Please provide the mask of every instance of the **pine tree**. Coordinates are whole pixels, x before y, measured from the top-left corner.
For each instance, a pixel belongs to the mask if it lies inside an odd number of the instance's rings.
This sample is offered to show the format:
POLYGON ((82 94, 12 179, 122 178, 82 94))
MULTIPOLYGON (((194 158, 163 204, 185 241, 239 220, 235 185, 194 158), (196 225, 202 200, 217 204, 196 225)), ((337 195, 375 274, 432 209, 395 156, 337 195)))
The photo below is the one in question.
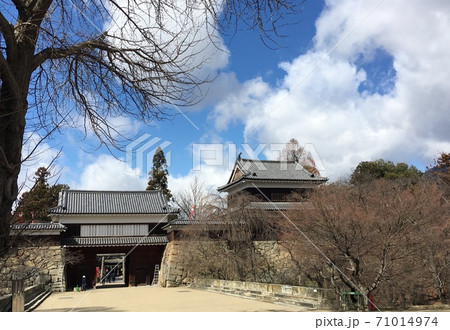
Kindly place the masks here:
POLYGON ((46 167, 40 167, 35 173, 34 181, 36 181, 30 191, 24 193, 19 200, 18 205, 14 213, 13 218, 13 222, 22 222, 26 223, 35 222, 50 222, 51 220, 48 216, 48 209, 57 205, 59 192, 68 186, 60 184, 50 186, 48 183, 48 179, 51 174, 46 167))
POLYGON ((439 156, 437 160, 435 160, 435 165, 433 168, 437 176, 439 176, 445 183, 450 184, 450 153, 448 153, 442 152, 439 156))
POLYGON ((450 196, 450 153, 442 152, 441 153, 438 158, 434 160, 434 163, 432 167, 427 167, 426 176, 434 179, 439 178, 440 184, 445 193, 447 200, 450 196))
POLYGON ((146 190, 161 190, 164 194, 168 201, 172 199, 172 195, 168 187, 168 178, 167 180, 168 172, 166 159, 164 153, 160 147, 158 147, 155 152, 153 159, 153 165, 151 170, 149 173, 149 181, 146 190))
POLYGON ((371 182, 375 180, 383 178, 389 180, 402 180, 406 179, 416 183, 423 173, 414 166, 403 163, 399 163, 395 164, 391 161, 387 161, 383 159, 380 159, 375 161, 366 161, 360 162, 351 175, 350 180, 350 184, 359 184, 371 182))

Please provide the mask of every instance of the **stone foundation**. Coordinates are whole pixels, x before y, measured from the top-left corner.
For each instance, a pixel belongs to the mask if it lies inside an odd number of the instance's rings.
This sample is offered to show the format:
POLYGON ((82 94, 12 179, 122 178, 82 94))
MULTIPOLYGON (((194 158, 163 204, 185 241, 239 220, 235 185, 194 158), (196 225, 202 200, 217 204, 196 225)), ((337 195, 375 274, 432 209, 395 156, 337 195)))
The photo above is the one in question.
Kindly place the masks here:
POLYGON ((183 247, 183 243, 176 241, 170 241, 166 246, 163 256, 160 269, 159 278, 159 282, 158 284, 164 287, 175 287, 181 285, 187 276, 187 272, 183 263, 182 262, 184 248, 183 247))
POLYGON ((37 246, 20 247, 12 249, 7 255, 0 260, 0 296, 11 293, 13 275, 25 278, 25 287, 30 287, 38 285, 45 285, 45 290, 58 291, 62 291, 65 289, 64 268, 64 250, 59 246, 37 246))
MULTIPOLYGON (((191 241, 175 240, 168 243, 164 252, 161 264, 159 280, 159 284, 164 287, 172 287, 192 283, 194 278, 211 278, 242 279, 234 277, 236 274, 232 270, 235 265, 229 257, 232 253, 223 241, 191 241)), ((300 283, 299 272, 297 267, 293 262, 289 253, 277 241, 253 241, 254 251, 252 264, 247 262, 248 276, 247 281, 266 283, 281 283, 293 285, 310 285, 310 283, 300 283)))

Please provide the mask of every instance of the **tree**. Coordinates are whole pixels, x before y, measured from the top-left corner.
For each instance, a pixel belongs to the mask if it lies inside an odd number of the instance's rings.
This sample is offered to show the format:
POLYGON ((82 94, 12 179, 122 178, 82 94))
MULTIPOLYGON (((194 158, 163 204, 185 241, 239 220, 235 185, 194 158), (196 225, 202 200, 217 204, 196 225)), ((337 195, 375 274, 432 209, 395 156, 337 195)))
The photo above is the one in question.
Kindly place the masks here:
POLYGON ((435 160, 434 164, 435 165, 430 168, 428 168, 428 173, 431 173, 439 178, 445 183, 450 186, 450 153, 448 153, 442 152, 436 160, 435 160))
POLYGON ((420 264, 425 266, 418 275, 420 277, 425 277, 434 289, 440 302, 444 304, 448 302, 447 298, 450 293, 450 219, 448 212, 449 206, 447 206, 447 216, 432 219, 424 226, 416 227, 416 236, 421 238, 418 242, 418 260, 420 264))
POLYGON ((378 179, 382 178, 391 180, 402 179, 406 179, 416 181, 421 177, 422 173, 414 166, 409 166, 405 163, 399 163, 395 164, 390 161, 386 161, 382 159, 374 161, 366 161, 360 162, 356 168, 353 172, 350 179, 350 183, 353 184, 366 183, 378 179))
POLYGON ((48 216, 48 209, 57 205, 59 193, 63 188, 67 188, 67 185, 58 184, 50 186, 48 183, 48 179, 52 173, 45 167, 40 167, 35 173, 35 182, 31 190, 22 194, 21 198, 20 198, 16 209, 13 215, 13 222, 22 222, 26 223, 37 222, 50 222, 51 220, 48 216))
POLYGON ((294 161, 300 164, 309 172, 316 175, 320 175, 320 173, 316 166, 315 162, 310 153, 306 151, 304 147, 300 145, 298 141, 293 137, 285 146, 281 152, 278 160, 289 161, 294 161))
POLYGON ((185 243, 183 250, 185 254, 180 261, 189 272, 191 277, 202 277, 246 281, 265 281, 269 278, 280 278, 288 272, 287 268, 268 267, 267 255, 258 246, 258 241, 276 241, 278 233, 276 223, 272 218, 269 211, 251 207, 252 203, 259 200, 253 196, 243 193, 237 195, 226 209, 220 210, 220 219, 193 220, 182 230, 180 239, 185 243))
POLYGON ((439 156, 437 160, 435 161, 436 165, 435 167, 438 168, 443 168, 448 169, 450 166, 450 153, 448 153, 442 152, 439 156))
MULTIPOLYGON (((435 221, 428 226, 421 228, 419 235, 426 237, 425 242, 421 249, 421 256, 420 260, 427 268, 431 277, 439 299, 443 303, 447 303, 446 295, 449 296, 450 284, 450 220, 443 223, 435 221)), ((435 161, 433 167, 427 169, 426 176, 430 178, 432 182, 436 182, 444 192, 444 203, 449 206, 450 188, 450 153, 441 152, 439 156, 435 161)))
POLYGON ((152 169, 149 173, 150 177, 146 190, 161 190, 164 194, 167 200, 169 201, 172 199, 172 195, 168 187, 168 178, 167 180, 168 172, 166 160, 164 153, 160 147, 158 147, 155 152, 153 159, 153 164, 152 169))
POLYGON ((224 201, 218 196, 209 192, 205 189, 204 182, 200 180, 196 175, 187 189, 179 192, 174 199, 180 210, 180 214, 182 217, 202 220, 205 220, 218 217, 221 212, 220 211, 223 207, 224 201))
POLYGON ((209 65, 208 59, 214 51, 223 48, 219 36, 220 32, 244 22, 251 28, 258 30, 266 41, 277 35, 283 16, 300 11, 301 1, 290 0, 248 1, 230 0, 219 3, 210 0, 188 1, 133 1, 111 0, 107 1, 21 0, 8 1, 3 0, 0 11, 0 177, 0 255, 4 253, 10 228, 11 207, 18 195, 17 179, 23 161, 30 157, 21 155, 25 131, 34 132, 45 138, 64 126, 77 127, 84 123, 85 133, 93 132, 102 144, 117 145, 120 134, 110 122, 112 118, 126 115, 145 121, 166 118, 174 105, 184 106, 195 103, 201 90, 199 86, 210 79, 202 70, 209 65))
MULTIPOLYGON (((439 260, 433 256, 430 260, 428 247, 436 252, 436 247, 432 246, 433 237, 442 237, 437 233, 448 225, 448 203, 442 204, 442 192, 436 184, 423 181, 412 184, 405 184, 400 181, 381 179, 362 185, 355 186, 338 183, 320 187, 315 190, 307 205, 298 210, 288 212, 285 221, 283 241, 289 243, 292 253, 303 267, 302 271, 310 279, 321 282, 325 279, 339 291, 359 291, 366 297, 388 283, 394 286, 400 286, 420 281, 433 270, 429 267, 424 267, 424 261, 439 260), (414 268, 406 267, 414 264, 414 268), (411 277, 412 272, 416 277, 411 277)), ((427 288, 436 288, 443 294, 447 288, 437 288, 431 276, 428 276, 427 288)), ((448 250, 448 238, 438 250, 445 255, 448 250)), ((441 257, 440 269, 447 265, 441 257)), ((403 287, 404 292, 409 292, 403 287)))

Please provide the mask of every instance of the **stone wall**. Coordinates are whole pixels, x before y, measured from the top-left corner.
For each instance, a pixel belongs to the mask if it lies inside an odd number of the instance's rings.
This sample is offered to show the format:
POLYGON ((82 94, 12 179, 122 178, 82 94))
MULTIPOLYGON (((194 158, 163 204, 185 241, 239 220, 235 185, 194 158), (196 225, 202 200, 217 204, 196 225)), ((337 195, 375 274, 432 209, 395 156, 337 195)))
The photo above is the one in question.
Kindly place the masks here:
POLYGON ((258 300, 275 303, 280 303, 301 306, 311 309, 335 309, 336 305, 336 298, 334 290, 330 289, 322 289, 310 287, 294 286, 285 285, 235 281, 231 281, 211 279, 196 279, 191 285, 191 287, 211 291, 258 300))
POLYGON ((160 269, 159 280, 159 285, 166 287, 172 287, 181 285, 185 281, 187 277, 187 272, 184 265, 182 261, 184 256, 184 242, 176 241, 170 241, 166 246, 163 256, 160 269))
MULTIPOLYGON (((227 276, 227 269, 233 268, 230 253, 224 242, 218 241, 206 241, 202 242, 184 241, 179 241, 175 240, 170 242, 166 247, 162 260, 159 279, 159 284, 164 287, 169 287, 192 283, 194 278, 202 277, 231 279, 234 274, 230 271, 227 276), (208 258, 213 266, 208 269, 208 258), (199 271, 202 267, 204 272, 199 271)), ((276 241, 259 241, 254 243, 254 265, 255 271, 251 271, 251 280, 264 283, 282 283, 295 285, 299 285, 298 269, 292 261, 290 254, 276 241)))
POLYGON ((256 280, 263 283, 280 283, 299 284, 298 270, 291 258, 291 255, 276 241, 256 241, 254 243, 256 254, 256 260, 258 265, 260 265, 259 270, 257 274, 258 276, 256 280))
POLYGON ((46 290, 61 291, 65 290, 64 271, 64 251, 60 246, 50 245, 37 246, 17 247, 13 249, 4 257, 0 259, 0 296, 11 293, 13 275, 20 276, 25 278, 25 287, 29 287, 37 285, 44 285, 46 290))

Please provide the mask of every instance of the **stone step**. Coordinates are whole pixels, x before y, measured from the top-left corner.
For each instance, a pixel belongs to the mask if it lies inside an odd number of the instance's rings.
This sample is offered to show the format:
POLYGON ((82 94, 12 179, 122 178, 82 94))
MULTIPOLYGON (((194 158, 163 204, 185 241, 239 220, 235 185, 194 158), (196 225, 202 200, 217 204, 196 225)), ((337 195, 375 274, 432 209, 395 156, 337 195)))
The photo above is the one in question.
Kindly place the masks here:
POLYGON ((54 285, 56 286, 52 286, 51 291, 56 292, 63 292, 64 290, 63 286, 61 285, 54 285))

